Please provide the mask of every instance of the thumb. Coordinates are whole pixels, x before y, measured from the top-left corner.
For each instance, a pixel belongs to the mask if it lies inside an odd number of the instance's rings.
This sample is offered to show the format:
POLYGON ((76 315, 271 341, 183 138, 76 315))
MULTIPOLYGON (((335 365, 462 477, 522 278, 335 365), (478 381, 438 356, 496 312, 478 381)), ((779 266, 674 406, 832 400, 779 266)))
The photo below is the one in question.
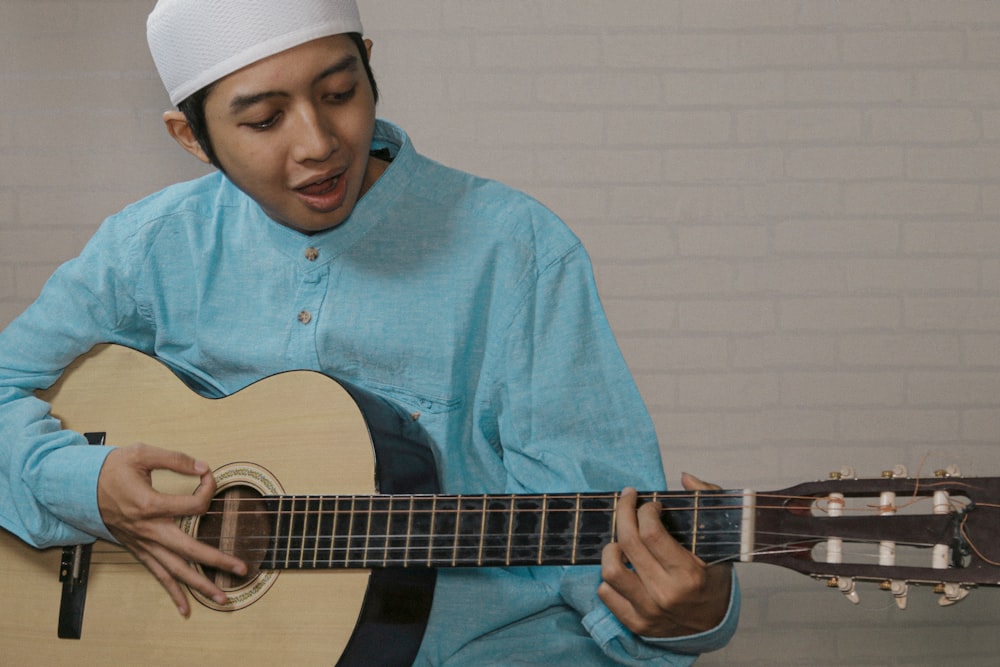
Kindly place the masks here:
POLYGON ((683 487, 687 490, 692 491, 706 491, 721 490, 721 486, 704 481, 692 474, 684 472, 681 479, 683 487))

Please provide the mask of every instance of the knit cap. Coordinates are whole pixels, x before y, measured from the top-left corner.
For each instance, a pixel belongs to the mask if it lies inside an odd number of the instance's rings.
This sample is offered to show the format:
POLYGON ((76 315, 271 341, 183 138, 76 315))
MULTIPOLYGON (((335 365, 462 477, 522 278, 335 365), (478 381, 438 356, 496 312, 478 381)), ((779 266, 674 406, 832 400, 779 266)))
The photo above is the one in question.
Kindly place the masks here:
POLYGON ((158 72, 174 105, 206 86, 244 67, 267 57, 321 37, 350 32, 364 33, 355 0, 159 0, 147 20, 147 40, 158 72))

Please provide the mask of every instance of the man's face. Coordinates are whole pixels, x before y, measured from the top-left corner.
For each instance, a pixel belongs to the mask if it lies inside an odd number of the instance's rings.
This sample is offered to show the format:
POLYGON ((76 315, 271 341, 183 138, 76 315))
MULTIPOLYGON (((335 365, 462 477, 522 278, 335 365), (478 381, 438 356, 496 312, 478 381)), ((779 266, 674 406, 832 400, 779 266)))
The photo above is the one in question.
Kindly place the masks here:
POLYGON ((357 202, 382 172, 386 164, 368 158, 375 121, 375 101, 359 52, 347 34, 317 39, 257 62, 218 81, 205 99, 206 126, 217 156, 227 176, 277 222, 308 234, 338 226, 349 216, 357 202))

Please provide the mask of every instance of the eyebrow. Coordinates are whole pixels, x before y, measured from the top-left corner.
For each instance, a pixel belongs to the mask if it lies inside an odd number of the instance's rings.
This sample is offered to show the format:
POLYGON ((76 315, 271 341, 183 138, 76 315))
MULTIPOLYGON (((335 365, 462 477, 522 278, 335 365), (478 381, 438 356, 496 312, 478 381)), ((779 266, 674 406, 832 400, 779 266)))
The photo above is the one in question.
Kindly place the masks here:
MULTIPOLYGON (((229 104, 230 113, 237 114, 267 99, 291 96, 286 92, 274 90, 244 95, 239 95, 233 98, 229 104)), ((345 71, 351 71, 357 69, 358 63, 358 57, 352 54, 348 54, 320 73, 313 79, 312 84, 314 86, 326 78, 345 71)))

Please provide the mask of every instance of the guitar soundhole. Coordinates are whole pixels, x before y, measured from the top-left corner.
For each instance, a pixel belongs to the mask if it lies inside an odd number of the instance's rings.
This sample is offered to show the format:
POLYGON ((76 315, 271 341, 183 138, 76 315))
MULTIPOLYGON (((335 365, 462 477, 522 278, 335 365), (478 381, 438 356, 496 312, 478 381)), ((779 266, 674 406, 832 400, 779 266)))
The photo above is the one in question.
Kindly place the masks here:
POLYGON ((220 604, 191 588, 192 596, 206 607, 218 611, 235 611, 249 606, 264 596, 277 579, 279 571, 260 569, 266 558, 273 532, 272 516, 263 497, 284 493, 280 483, 267 469, 252 463, 238 462, 225 465, 214 472, 219 491, 204 516, 183 517, 180 528, 200 541, 241 559, 248 565, 248 574, 242 577, 217 569, 199 565, 198 569, 215 582, 228 595, 225 604, 220 604))
POLYGON ((198 530, 198 540, 244 561, 248 567, 248 573, 244 577, 207 567, 202 568, 204 573, 224 590, 233 590, 245 585, 260 573, 260 565, 265 556, 272 528, 265 504, 259 492, 247 486, 240 485, 228 488, 214 498, 207 514, 202 517, 198 530))

